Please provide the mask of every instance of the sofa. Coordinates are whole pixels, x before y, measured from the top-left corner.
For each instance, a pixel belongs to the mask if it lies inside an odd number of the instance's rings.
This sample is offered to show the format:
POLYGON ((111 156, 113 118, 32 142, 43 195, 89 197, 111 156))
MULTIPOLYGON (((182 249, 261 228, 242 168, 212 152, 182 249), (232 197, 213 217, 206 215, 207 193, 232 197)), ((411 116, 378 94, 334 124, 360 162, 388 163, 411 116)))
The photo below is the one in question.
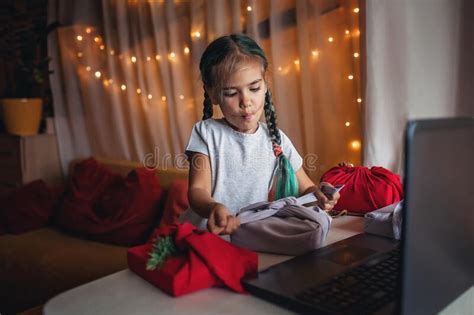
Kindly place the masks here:
MULTIPOLYGON (((0 315, 13 314, 42 305, 50 298, 69 289, 127 268, 127 261, 126 256, 127 248, 137 244, 114 244, 114 238, 102 238, 83 236, 70 225, 66 228, 57 225, 60 221, 57 208, 47 219, 47 223, 20 234, 4 234, 0 236, 0 315)), ((160 186, 164 191, 155 207, 152 225, 157 226, 164 223, 172 223, 187 205, 187 170, 179 169, 160 169, 154 171, 160 186)), ((124 176, 141 167, 140 163, 124 161, 97 159, 99 163, 115 174, 124 176)), ((81 161, 74 161, 71 166, 71 173, 81 161)), ((61 194, 67 194, 68 184, 61 194)), ((152 230, 148 226, 147 233, 151 235, 152 230)), ((108 200, 113 204, 114 200, 108 200)))

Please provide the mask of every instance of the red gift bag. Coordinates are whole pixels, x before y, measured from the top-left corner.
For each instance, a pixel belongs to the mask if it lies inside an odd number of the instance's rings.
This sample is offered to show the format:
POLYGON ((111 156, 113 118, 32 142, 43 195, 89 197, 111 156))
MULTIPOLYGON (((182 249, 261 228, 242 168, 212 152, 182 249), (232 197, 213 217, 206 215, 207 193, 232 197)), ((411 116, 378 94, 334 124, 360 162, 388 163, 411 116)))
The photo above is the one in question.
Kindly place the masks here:
POLYGON ((209 287, 225 285, 236 292, 243 293, 245 292, 239 280, 248 273, 258 272, 258 257, 256 253, 236 246, 211 233, 199 230, 190 224, 181 224, 171 228, 166 228, 163 233, 155 233, 162 236, 169 234, 173 235, 174 244, 180 250, 178 255, 167 258, 162 265, 154 270, 146 270, 146 264, 152 247, 150 243, 128 249, 127 256, 129 268, 143 278, 172 296, 179 296, 209 287))
POLYGON ((334 209, 335 211, 346 210, 350 212, 361 213, 366 213, 381 208, 399 201, 403 198, 403 188, 398 174, 393 173, 389 170, 382 167, 375 167, 369 168, 361 166, 351 167, 345 166, 333 167, 321 176, 321 182, 327 182, 333 185, 344 184, 344 188, 340 192, 340 198, 334 209))

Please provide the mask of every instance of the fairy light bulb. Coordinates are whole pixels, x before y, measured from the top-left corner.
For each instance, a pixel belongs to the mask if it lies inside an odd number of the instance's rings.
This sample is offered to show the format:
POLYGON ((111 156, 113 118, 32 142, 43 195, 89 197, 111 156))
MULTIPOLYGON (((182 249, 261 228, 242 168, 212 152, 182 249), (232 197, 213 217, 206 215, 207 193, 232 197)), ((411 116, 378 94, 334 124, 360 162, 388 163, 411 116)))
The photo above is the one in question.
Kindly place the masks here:
POLYGON ((348 75, 348 79, 351 80, 353 80, 354 76, 351 74, 352 75, 348 75))
POLYGON ((111 50, 110 53, 110 55, 115 55, 115 51, 113 50, 111 50))
POLYGON ((161 59, 161 56, 157 54, 155 57, 155 58, 157 61, 161 59))
POLYGON ((315 50, 312 51, 312 56, 314 57, 318 57, 319 55, 319 51, 315 50))
POLYGON ((185 47, 184 49, 184 53, 187 54, 189 54, 190 50, 188 47, 185 47))
POLYGON ((196 31, 192 33, 192 37, 200 38, 201 37, 201 33, 198 31, 196 31))
POLYGON ((328 40, 328 41, 332 43, 334 40, 334 38, 333 37, 329 37, 328 40))
POLYGON ((354 8, 353 11, 355 13, 359 13, 360 9, 359 11, 359 8, 354 8))
POLYGON ((348 35, 350 34, 350 31, 349 30, 345 30, 345 34, 348 35))
POLYGON ((356 52, 352 55, 356 58, 358 58, 359 57, 359 53, 356 52))
POLYGON ((100 40, 100 37, 95 37, 94 40, 97 44, 100 40))
POLYGON ((348 127, 352 124, 348 121, 346 123, 345 121, 345 126, 348 127))
POLYGON ((179 95, 179 97, 182 101, 184 99, 184 95, 179 95))
POLYGON ((282 67, 280 65, 278 68, 278 71, 282 71, 282 67))
POLYGON ((137 59, 135 56, 132 56, 130 59, 132 63, 136 63, 137 59))
POLYGON ((91 71, 91 67, 89 66, 87 66, 86 69, 86 71, 91 71))
POLYGON ((83 39, 84 38, 80 35, 79 35, 75 38, 79 41, 82 41, 83 39))
POLYGON ((99 46, 100 50, 104 50, 105 48, 105 46, 103 45, 101 45, 99 46))
POLYGON ((136 91, 137 94, 141 94, 141 92, 142 92, 140 88, 137 88, 136 91))
POLYGON ((174 59, 176 56, 177 55, 173 52, 172 51, 169 55, 170 60, 171 59, 174 59))
POLYGON ((126 89, 127 88, 125 84, 122 84, 121 86, 121 90, 125 91, 126 89))
POLYGON ((162 101, 166 101, 166 96, 163 96, 161 97, 162 101))
POLYGON ((113 79, 110 79, 108 80, 109 84, 113 84, 114 80, 113 82, 113 79))
POLYGON ((149 61, 151 60, 151 57, 147 56, 146 60, 149 61))
POLYGON ((300 63, 300 62, 297 58, 295 61, 294 59, 294 63, 295 65, 299 65, 300 63))
POLYGON ((247 6, 247 11, 250 12, 252 11, 252 7, 251 6, 247 6))
POLYGON ((149 95, 148 93, 147 98, 151 100, 152 99, 152 95, 150 93, 149 95))
POLYGON ((357 98, 357 102, 360 103, 362 102, 362 99, 361 98, 357 98))
POLYGON ((86 33, 89 34, 91 33, 91 28, 89 27, 87 28, 86 29, 86 33))
POLYGON ((83 57, 83 53, 82 52, 78 52, 77 55, 80 59, 81 58, 83 57))
POLYGON ((352 141, 351 141, 350 145, 353 150, 357 150, 361 148, 361 144, 360 141, 356 140, 352 141))
POLYGON ((95 73, 95 77, 98 78, 102 77, 101 76, 101 72, 100 71, 96 71, 95 73))

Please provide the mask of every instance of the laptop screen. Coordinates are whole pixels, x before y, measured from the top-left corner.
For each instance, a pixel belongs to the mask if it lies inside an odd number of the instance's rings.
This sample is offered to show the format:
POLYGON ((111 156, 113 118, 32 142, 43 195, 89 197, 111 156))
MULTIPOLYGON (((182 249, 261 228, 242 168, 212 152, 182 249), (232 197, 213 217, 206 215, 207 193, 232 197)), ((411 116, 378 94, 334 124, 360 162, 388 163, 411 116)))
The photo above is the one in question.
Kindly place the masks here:
POLYGON ((474 184, 474 118, 451 118, 447 119, 419 120, 410 122, 406 130, 405 189, 406 194, 403 229, 402 292, 401 314, 433 314, 439 312, 454 299, 473 285, 474 247, 474 184))

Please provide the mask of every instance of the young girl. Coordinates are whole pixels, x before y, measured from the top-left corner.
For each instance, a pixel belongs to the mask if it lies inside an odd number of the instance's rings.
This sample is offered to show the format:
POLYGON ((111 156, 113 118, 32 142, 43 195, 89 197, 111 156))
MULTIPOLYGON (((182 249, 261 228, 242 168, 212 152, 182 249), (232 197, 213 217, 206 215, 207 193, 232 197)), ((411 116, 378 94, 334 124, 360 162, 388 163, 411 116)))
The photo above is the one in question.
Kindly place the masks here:
POLYGON ((210 43, 201 57, 200 70, 204 86, 204 102, 203 119, 194 126, 186 151, 190 161, 189 184, 189 196, 190 209, 186 210, 180 220, 192 223, 202 229, 207 228, 211 232, 217 234, 230 234, 238 228, 240 223, 235 215, 239 209, 253 203, 267 200, 275 176, 276 184, 275 199, 312 192, 316 195, 320 207, 325 210, 332 210, 339 197, 338 193, 326 196, 309 178, 302 167, 302 159, 287 136, 277 128, 276 115, 266 77, 268 62, 264 52, 255 41, 245 35, 234 34, 221 37, 210 43), (223 114, 224 119, 213 119, 213 104, 218 104, 223 114), (264 112, 266 124, 259 121, 264 112))

